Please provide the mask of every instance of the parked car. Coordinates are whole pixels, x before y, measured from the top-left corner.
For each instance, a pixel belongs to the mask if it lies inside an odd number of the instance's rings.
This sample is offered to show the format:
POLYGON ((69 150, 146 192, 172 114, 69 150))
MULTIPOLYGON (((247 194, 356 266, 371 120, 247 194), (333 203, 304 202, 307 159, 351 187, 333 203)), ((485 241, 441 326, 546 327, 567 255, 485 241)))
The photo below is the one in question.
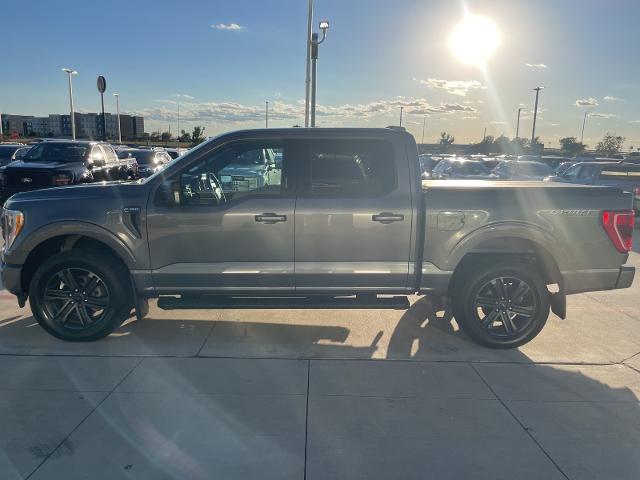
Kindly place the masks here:
POLYGON ((441 158, 437 158, 431 155, 421 154, 419 157, 419 162, 421 170, 422 178, 427 179, 431 178, 432 171, 439 162, 441 158))
POLYGON ((490 179, 490 171, 485 165, 483 161, 477 160, 472 160, 461 158, 445 158, 438 163, 432 172, 431 178, 439 180, 446 179, 490 179))
POLYGON ((25 147, 25 145, 20 143, 12 144, 2 143, 0 146, 0 167, 9 163, 12 159, 15 152, 20 149, 25 147))
POLYGON ((129 317, 133 307, 140 319, 148 312, 148 298, 158 297, 159 308, 409 308, 407 295, 426 294, 449 298, 457 323, 477 342, 490 347, 511 348, 527 343, 541 331, 551 310, 564 318, 567 294, 630 287, 636 271, 626 263, 632 243, 632 195, 617 188, 531 182, 497 182, 421 181, 416 142, 409 133, 394 129, 289 129, 235 131, 205 142, 142 182, 102 183, 21 193, 9 198, 1 215, 5 245, 2 260, 2 282, 23 307, 28 299, 36 321, 52 335, 66 340, 89 341, 105 336, 129 317), (249 182, 245 189, 225 193, 221 179, 230 165, 245 165, 247 159, 261 159, 269 150, 282 152, 282 177, 272 183, 249 182), (548 284, 558 285, 556 293, 549 292, 548 284))
POLYGON ((165 148, 165 150, 170 156, 173 160, 179 156, 184 154, 189 149, 183 148, 165 148))
POLYGON ((556 176, 562 175, 566 170, 581 162, 571 161, 567 161, 559 164, 556 168, 553 175, 556 176))
MULTIPOLYGON (((280 148, 265 148, 239 152, 232 161, 219 170, 218 175, 224 193, 231 197, 260 188, 267 187, 271 185, 280 185, 282 172, 282 152, 280 148)), ((341 164, 340 159, 331 159, 327 158, 324 167, 329 175, 333 168, 339 168, 341 164)))
POLYGON ((171 156, 166 151, 162 150, 130 149, 120 150, 118 154, 119 158, 134 158, 138 165, 138 172, 141 177, 147 177, 160 170, 169 162, 172 160, 171 156))
POLYGON ((492 173, 492 177, 504 180, 542 180, 554 173, 553 169, 544 163, 532 161, 524 161, 518 160, 516 161, 508 161, 502 162, 495 167, 492 173))
POLYGON ((48 141, 34 144, 22 159, 13 161, 0 169, 0 202, 16 193, 30 190, 86 183, 101 180, 124 180, 138 177, 138 167, 135 159, 119 159, 111 146, 102 142, 82 141, 48 141))
POLYGON ((640 165, 633 163, 617 161, 613 162, 610 161, 606 162, 589 162, 577 164, 568 169, 560 175, 556 175, 549 177, 548 181, 557 181, 571 183, 590 185, 603 185, 617 187, 633 193, 634 197, 634 209, 636 214, 640 214, 640 165))

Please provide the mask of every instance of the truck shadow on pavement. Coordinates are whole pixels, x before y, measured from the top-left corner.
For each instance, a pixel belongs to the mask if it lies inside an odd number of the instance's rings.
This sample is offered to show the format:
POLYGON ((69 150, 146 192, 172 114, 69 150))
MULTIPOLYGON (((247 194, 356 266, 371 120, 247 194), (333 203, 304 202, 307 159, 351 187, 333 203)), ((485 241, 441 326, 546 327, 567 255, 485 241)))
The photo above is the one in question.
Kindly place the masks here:
MULTIPOLYGON (((147 479, 169 474, 176 478, 242 477, 249 478, 392 478, 402 471, 403 478, 423 478, 426 471, 438 478, 467 478, 471 470, 481 478, 519 479, 558 478, 640 478, 639 372, 623 365, 535 365, 521 350, 491 351, 475 345, 460 332, 450 314, 440 310, 427 298, 420 298, 397 320, 378 320, 389 327, 380 331, 377 322, 354 340, 353 326, 304 324, 305 313, 271 312, 273 321, 253 322, 231 319, 245 314, 221 311, 215 319, 193 319, 190 312, 182 312, 183 320, 156 318, 128 322, 104 341, 72 345, 49 337, 30 317, 0 317, 0 354, 10 346, 25 353, 60 355, 159 355, 140 362, 102 405, 71 435, 62 430, 45 452, 19 466, 29 445, 48 435, 43 424, 27 421, 34 413, 22 407, 25 395, 32 395, 32 409, 50 409, 46 396, 25 393, 47 383, 40 366, 28 363, 26 357, 13 357, 13 367, 24 369, 9 380, 25 387, 24 393, 9 384, 0 394, 3 404, 0 425, 16 425, 0 432, 0 446, 6 466, 20 473, 14 478, 23 478, 44 460, 35 478, 53 478, 47 474, 56 471, 61 479, 101 464, 103 478, 119 478, 127 467, 147 479), (383 447, 385 438, 393 438, 394 448, 383 447), (477 445, 491 445, 491 455, 477 445), (209 358, 173 358, 170 355, 209 358), (15 415, 24 410, 24 421, 15 415), (63 454, 72 445, 75 453, 63 454)), ((57 381, 80 390, 78 366, 54 356, 40 359, 49 371, 57 368, 65 379, 57 381)))

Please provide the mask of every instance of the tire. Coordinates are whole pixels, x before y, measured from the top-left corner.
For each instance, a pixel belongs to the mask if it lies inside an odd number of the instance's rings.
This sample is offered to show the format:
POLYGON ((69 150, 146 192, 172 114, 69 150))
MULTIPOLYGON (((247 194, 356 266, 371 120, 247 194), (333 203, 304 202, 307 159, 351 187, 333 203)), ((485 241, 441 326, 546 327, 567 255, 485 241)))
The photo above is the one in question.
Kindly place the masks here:
POLYGON ((454 316, 460 327, 472 340, 479 344, 490 348, 503 349, 515 348, 523 345, 535 338, 545 325, 550 311, 549 293, 540 274, 528 265, 503 262, 482 262, 466 269, 463 278, 456 282, 451 293, 454 316))
POLYGON ((35 273, 30 283, 29 294, 30 305, 34 317, 47 332, 56 337, 66 341, 93 341, 105 337, 124 322, 129 316, 133 303, 132 293, 126 269, 112 256, 99 252, 88 250, 76 249, 57 254, 44 261, 35 273))

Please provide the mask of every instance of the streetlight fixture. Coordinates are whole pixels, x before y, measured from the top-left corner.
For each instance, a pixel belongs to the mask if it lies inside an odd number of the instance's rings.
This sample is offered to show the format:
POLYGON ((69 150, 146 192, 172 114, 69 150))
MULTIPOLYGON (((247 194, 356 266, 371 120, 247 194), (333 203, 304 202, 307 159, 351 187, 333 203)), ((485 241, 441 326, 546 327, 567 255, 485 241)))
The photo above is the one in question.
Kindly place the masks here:
POLYGON ((117 93, 113 93, 116 99, 117 122, 118 143, 121 144, 122 142, 121 132, 120 117, 119 98, 119 94, 117 93))
POLYGON ((399 126, 402 127, 403 115, 404 106, 400 106, 400 113, 399 126))
POLYGON ((544 89, 544 87, 540 86, 537 87, 533 89, 536 93, 534 111, 531 142, 531 148, 533 151, 535 140, 535 132, 537 116, 538 103, 540 90, 544 89))
POLYGON ((425 133, 426 121, 427 117, 425 114, 423 120, 422 135, 422 139, 421 144, 424 145, 425 133))
POLYGON ((70 106, 70 114, 71 126, 72 140, 76 139, 75 123, 74 108, 73 96, 72 83, 72 75, 77 75, 78 72, 70 68, 61 68, 68 76, 68 87, 70 106))
POLYGON ((265 101, 265 128, 269 128, 269 101, 265 101))
POLYGON ((326 40, 326 33, 329 27, 329 23, 326 19, 319 23, 319 27, 322 31, 322 39, 318 41, 318 34, 313 32, 311 39, 311 97, 310 120, 310 125, 313 129, 315 127, 316 105, 317 75, 318 46, 326 40))
POLYGON ((516 137, 516 141, 519 137, 519 131, 520 124, 521 110, 522 112, 523 108, 518 108, 517 119, 516 137))

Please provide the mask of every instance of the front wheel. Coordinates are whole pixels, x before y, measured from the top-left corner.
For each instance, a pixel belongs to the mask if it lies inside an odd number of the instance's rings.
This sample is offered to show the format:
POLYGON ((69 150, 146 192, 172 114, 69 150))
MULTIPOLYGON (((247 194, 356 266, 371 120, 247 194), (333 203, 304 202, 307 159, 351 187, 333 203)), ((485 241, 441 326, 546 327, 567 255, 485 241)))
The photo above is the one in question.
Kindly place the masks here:
POLYGON ((47 332, 56 337, 68 341, 90 341, 99 339, 109 334, 128 317, 133 301, 125 270, 113 258, 86 250, 72 250, 57 254, 46 260, 34 274, 29 289, 30 306, 35 319, 47 332))
POLYGON ((453 287, 452 295, 454 316, 463 331, 477 343, 492 348, 515 348, 525 344, 537 336, 544 326, 548 318, 550 309, 549 293, 541 276, 529 266, 518 264, 496 263, 490 264, 479 264, 468 271, 466 277, 453 287))

